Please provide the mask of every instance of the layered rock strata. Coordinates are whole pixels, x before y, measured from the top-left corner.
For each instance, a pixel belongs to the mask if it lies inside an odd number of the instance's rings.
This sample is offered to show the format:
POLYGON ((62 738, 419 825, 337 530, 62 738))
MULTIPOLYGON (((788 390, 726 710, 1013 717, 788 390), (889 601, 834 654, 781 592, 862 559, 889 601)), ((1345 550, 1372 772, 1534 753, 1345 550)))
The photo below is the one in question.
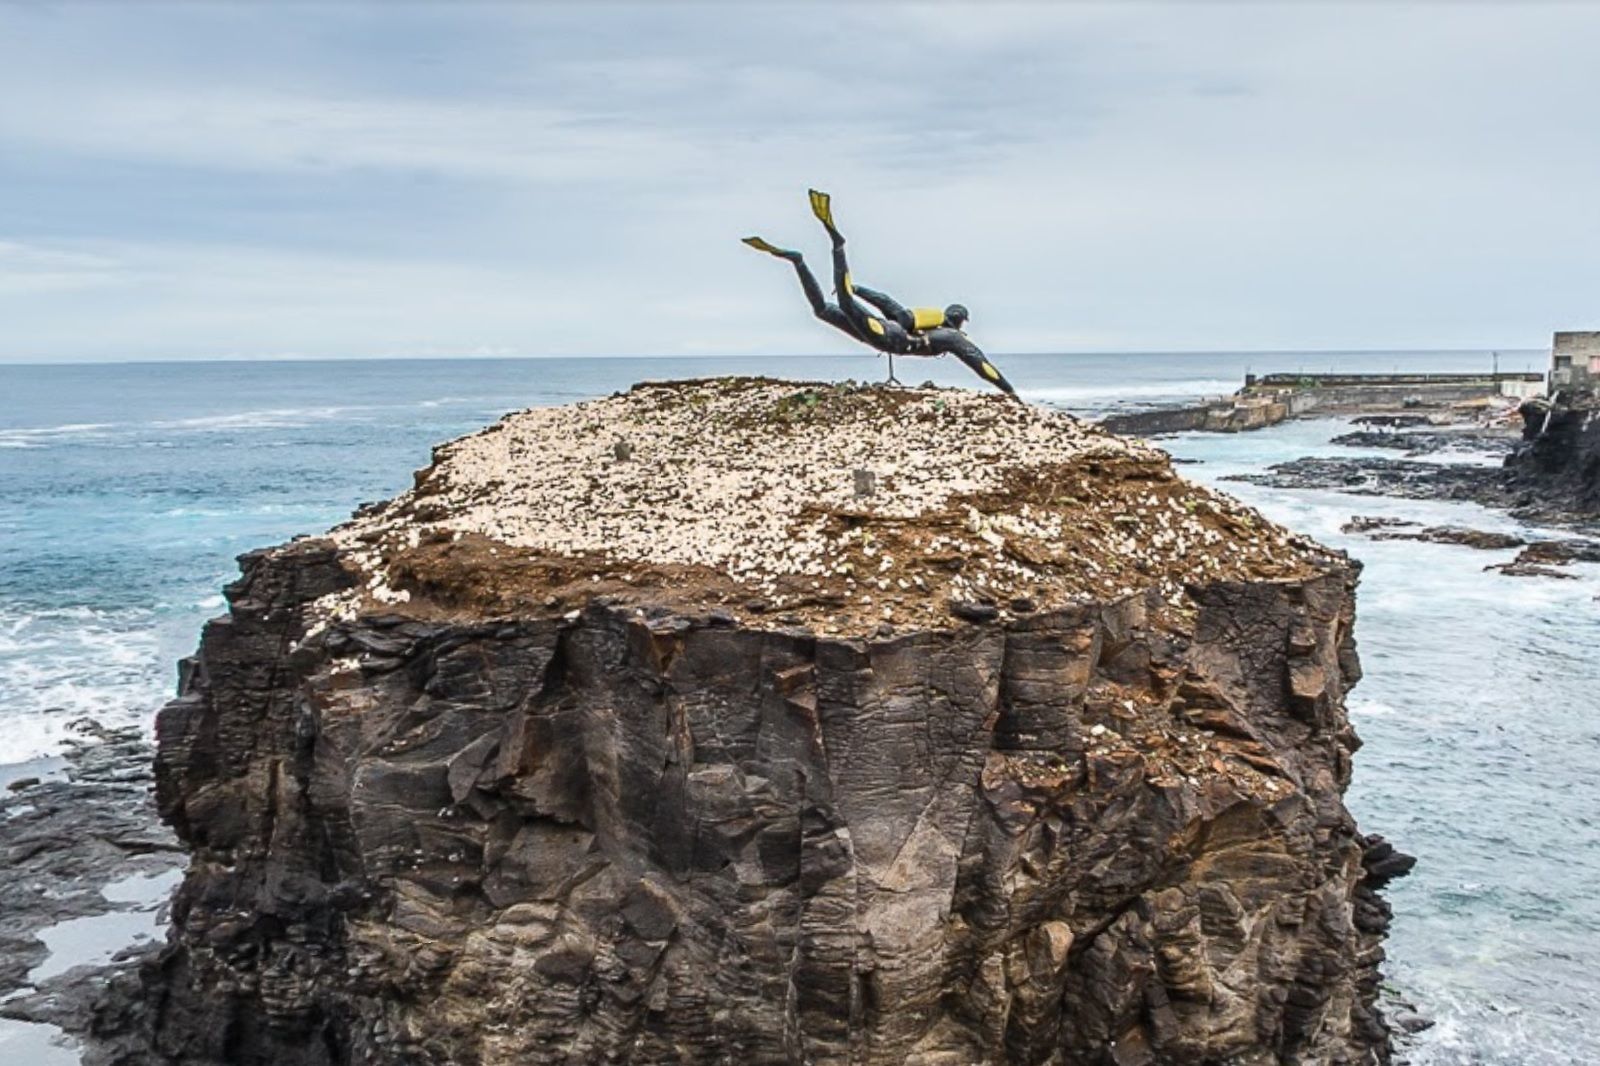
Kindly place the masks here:
POLYGON ((916 1064, 1367 1063, 1387 1060, 1387 1034, 1375 1004, 1387 909, 1376 890, 1408 864, 1381 840, 1362 837, 1341 801, 1357 745, 1342 700, 1360 673, 1351 636, 1355 566, 1174 475, 1164 455, 1056 415, 961 391, 830 388, 741 380, 658 385, 577 407, 524 413, 440 450, 414 490, 323 537, 251 555, 159 725, 158 800, 192 855, 166 954, 144 974, 151 1059, 188 1064, 916 1064))

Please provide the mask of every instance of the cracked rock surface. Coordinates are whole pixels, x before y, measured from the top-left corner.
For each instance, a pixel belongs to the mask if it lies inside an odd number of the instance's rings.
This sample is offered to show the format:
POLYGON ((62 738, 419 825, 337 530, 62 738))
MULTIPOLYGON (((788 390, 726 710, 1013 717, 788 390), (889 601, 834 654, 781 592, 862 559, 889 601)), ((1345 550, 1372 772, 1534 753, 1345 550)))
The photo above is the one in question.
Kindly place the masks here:
MULTIPOLYGON (((199 1064, 852 1064, 1350 1064, 1388 1061, 1388 1032, 1375 1006, 1388 910, 1377 889, 1410 865, 1390 844, 1361 835, 1342 802, 1356 746, 1343 698, 1360 674, 1352 636, 1355 566, 1173 476, 1160 452, 1112 441, 1055 414, 1013 427, 1042 443, 972 483, 875 508, 857 497, 847 457, 838 500, 797 493, 794 512, 824 531, 976 538, 1012 506, 1003 490, 1046 468, 1060 491, 1034 495, 1023 556, 988 555, 1035 568, 1025 579, 972 581, 973 610, 952 613, 930 591, 886 628, 847 598, 749 607, 780 562, 743 555, 748 574, 637 550, 559 555, 530 525, 491 522, 464 473, 441 462, 419 479, 441 491, 404 496, 333 536, 252 554, 159 726, 158 803, 191 854, 167 949, 102 1026, 123 1040, 117 1061, 199 1064), (1150 552, 1103 587, 1080 561, 1122 555, 1126 528, 1162 527, 1201 516, 1185 551, 1150 552), (1053 514, 1084 517, 1069 533, 1051 533, 1053 514)), ((818 400, 816 433, 881 421, 953 393, 869 390, 818 400)), ((954 572, 902 548, 887 573, 946 589, 954 572)), ((749 447, 708 418, 699 444, 712 466, 749 447)), ((659 442, 635 424, 629 459, 599 440, 594 461, 642 462, 659 442)), ((920 449, 946 449, 953 468, 980 441, 928 433, 920 449)), ((709 389, 754 387, 702 383, 653 400, 672 408, 709 389)), ((894 494, 898 469, 888 465, 874 479, 894 494)), ((765 458, 744 468, 758 487, 765 458)))

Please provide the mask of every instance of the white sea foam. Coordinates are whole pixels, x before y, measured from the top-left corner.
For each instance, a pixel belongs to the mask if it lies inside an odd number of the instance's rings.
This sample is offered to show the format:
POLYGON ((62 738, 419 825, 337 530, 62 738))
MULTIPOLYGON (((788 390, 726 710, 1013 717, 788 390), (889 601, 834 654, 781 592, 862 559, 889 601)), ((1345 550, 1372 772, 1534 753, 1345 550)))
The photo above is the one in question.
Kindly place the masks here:
POLYGON ((170 691, 170 665, 162 660, 150 609, 110 611, 83 606, 30 611, 0 605, 0 705, 5 708, 5 729, 0 732, 0 763, 15 763, 60 753, 71 733, 70 722, 88 716, 109 725, 149 724, 150 713, 170 691))
POLYGON ((10 440, 33 441, 45 439, 103 435, 108 431, 119 428, 123 423, 69 423, 39 427, 25 427, 0 430, 0 439, 10 440))
MULTIPOLYGON (((503 400, 495 396, 444 396, 397 404, 365 404, 270 408, 182 418, 127 422, 68 423, 54 425, 0 430, 0 448, 44 448, 51 442, 81 440, 101 441, 136 436, 149 431, 186 432, 214 432, 291 429, 337 421, 370 421, 382 412, 467 405, 478 405, 497 410, 503 400)), ((173 441, 132 439, 111 446, 131 448, 174 447, 173 441)))
POLYGON ((1571 1066, 1588 1060, 1582 1047, 1565 1047, 1561 1035, 1539 1031, 1539 1027, 1514 1006, 1477 1001, 1455 994, 1445 987, 1432 991, 1435 1026, 1419 1035, 1409 1046, 1403 1045, 1403 1060, 1414 1066, 1571 1066))
MULTIPOLYGON (((0 446, 18 447, 37 446, 44 442, 80 439, 99 440, 115 437, 134 436, 147 431, 215 431, 294 428, 381 409, 379 405, 274 408, 183 418, 128 422, 76 423, 0 430, 0 446)), ((170 442, 143 439, 126 442, 125 447, 154 447, 171 446, 170 442)))
POLYGON ((0 733, 0 765, 23 763, 52 755, 64 750, 66 742, 72 734, 68 724, 73 720, 68 713, 54 714, 25 713, 6 715, 5 730, 0 733))
POLYGON ((295 428, 317 422, 325 422, 353 412, 370 408, 343 406, 267 409, 153 422, 147 424, 152 428, 170 430, 215 430, 295 428))

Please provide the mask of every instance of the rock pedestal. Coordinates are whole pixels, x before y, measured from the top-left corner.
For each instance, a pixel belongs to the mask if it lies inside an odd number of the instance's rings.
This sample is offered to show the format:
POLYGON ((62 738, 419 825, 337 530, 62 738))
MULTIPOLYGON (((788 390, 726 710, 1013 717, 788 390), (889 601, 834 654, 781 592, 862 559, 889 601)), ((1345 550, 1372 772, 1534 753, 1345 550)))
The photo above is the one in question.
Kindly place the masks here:
MULTIPOLYGON (((1356 746, 1342 699, 1359 674, 1351 632, 1355 567, 1173 477, 1160 454, 1087 435, 1080 458, 1052 456, 1059 492, 1028 507, 1032 533, 999 520, 1016 501, 982 482, 927 492, 911 515, 862 511, 895 505, 894 469, 867 501, 855 496, 856 456, 841 455, 838 503, 788 514, 838 545, 817 566, 744 577, 646 553, 585 555, 490 530, 452 528, 466 484, 448 449, 412 493, 334 535, 247 556, 226 617, 209 624, 181 695, 160 716, 159 803, 193 855, 164 957, 144 974, 147 1023, 163 1061, 188 1064, 916 1064, 1365 1063, 1387 1060, 1387 1031, 1374 1006, 1388 910, 1375 890, 1406 863, 1384 842, 1362 838, 1341 801, 1356 746), (1178 531, 1196 513, 1219 538, 1125 567, 1128 591, 1096 585, 1131 523, 1178 531), (1079 551, 1051 557, 1051 514, 1089 521, 1097 499, 1123 501, 1079 551), (860 529, 895 547, 892 564, 868 568, 860 529), (1231 570, 1209 578, 1208 555, 1226 553, 1231 570), (950 608, 967 601, 991 608, 978 621, 950 608)), ((889 415, 871 391, 821 396, 850 413, 825 433, 906 416, 902 392, 889 415)), ((704 384, 672 396, 673 411, 713 388, 761 412, 799 386, 704 384)), ((986 397, 904 390, 956 411, 1028 420, 1029 433, 1065 416, 1006 414, 986 397)), ((633 425, 630 472, 651 460, 656 435, 633 425)), ((718 455, 719 416, 698 409, 707 454, 718 455)))

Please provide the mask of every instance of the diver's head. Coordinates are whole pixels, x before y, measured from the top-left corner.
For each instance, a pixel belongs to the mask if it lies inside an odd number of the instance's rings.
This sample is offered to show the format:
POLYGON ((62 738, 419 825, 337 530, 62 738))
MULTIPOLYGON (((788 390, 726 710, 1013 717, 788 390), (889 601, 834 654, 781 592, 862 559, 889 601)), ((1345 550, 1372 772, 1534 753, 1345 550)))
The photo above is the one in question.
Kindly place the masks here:
POLYGON ((956 303, 948 306, 945 310, 945 325, 958 329, 962 327, 969 318, 968 309, 963 305, 956 303))

